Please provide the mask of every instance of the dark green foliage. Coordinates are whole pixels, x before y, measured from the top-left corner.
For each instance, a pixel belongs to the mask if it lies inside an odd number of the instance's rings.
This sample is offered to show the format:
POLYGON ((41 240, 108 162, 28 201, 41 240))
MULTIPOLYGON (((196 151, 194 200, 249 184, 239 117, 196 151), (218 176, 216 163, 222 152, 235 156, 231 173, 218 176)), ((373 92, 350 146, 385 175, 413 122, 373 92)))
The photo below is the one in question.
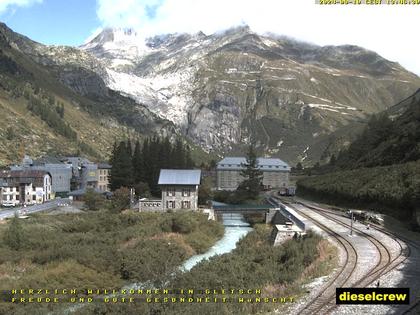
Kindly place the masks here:
POLYGON ((384 113, 373 116, 369 121, 368 125, 359 137, 352 143, 348 149, 340 153, 336 161, 334 160, 330 161, 331 166, 335 164, 338 168, 350 169, 360 167, 370 167, 403 163, 420 159, 420 96, 414 95, 408 108, 399 116, 393 121, 388 117, 388 113, 384 113))
POLYGON ((237 191, 238 195, 242 195, 250 199, 256 199, 262 189, 262 171, 258 167, 257 156, 255 150, 255 145, 251 144, 248 149, 246 159, 246 163, 242 166, 246 168, 242 170, 240 174, 244 179, 238 186, 237 191))
POLYGON ((121 212, 121 211, 129 208, 130 206, 130 191, 131 190, 126 187, 122 187, 114 191, 111 201, 110 206, 110 210, 117 213, 121 212))
POLYGON ((420 91, 403 101, 406 105, 402 113, 398 112, 398 116, 391 121, 388 111, 372 117, 364 130, 348 148, 340 153, 337 159, 332 155, 329 164, 318 168, 314 168, 308 172, 325 175, 309 177, 298 182, 298 193, 328 202, 341 203, 351 206, 372 207, 381 212, 388 213, 402 219, 410 219, 414 217, 416 209, 420 203, 419 179, 420 159, 420 91))
POLYGON ((152 195, 160 195, 160 190, 157 184, 161 168, 193 168, 194 164, 191 158, 190 148, 179 139, 173 145, 168 138, 151 137, 144 140, 142 145, 138 140, 132 150, 131 141, 121 141, 118 146, 115 145, 111 156, 110 163, 112 166, 110 181, 112 191, 122 186, 129 187, 134 187, 140 184, 138 194, 144 192, 145 196, 149 190, 152 195), (142 182, 148 185, 140 187, 142 182))
POLYGON ((116 147, 114 144, 114 149, 113 154, 111 160, 112 166, 110 176, 110 186, 111 190, 115 190, 121 187, 132 187, 133 181, 133 172, 132 157, 128 154, 128 150, 125 142, 121 141, 116 147))
POLYGON ((190 216, 190 212, 186 212, 182 213, 177 211, 177 215, 173 218, 172 225, 172 231, 179 233, 187 234, 197 229, 198 223, 195 219, 190 216))
POLYGON ((139 182, 135 184, 134 183, 134 187, 136 196, 143 198, 147 198, 151 197, 150 189, 148 184, 144 182, 139 182))
POLYGON ((3 53, 3 50, 0 50, 0 73, 8 73, 14 75, 19 73, 19 66, 8 56, 3 53))
MULTIPOLYGON (((47 125, 53 129, 59 134, 71 140, 77 140, 77 133, 66 123, 58 112, 48 103, 49 101, 38 97, 30 96, 29 103, 28 101, 27 109, 33 113, 41 118, 47 125)), ((63 116, 64 114, 64 108, 63 110, 63 116)))
POLYGON ((198 195, 198 204, 202 205, 206 205, 208 201, 212 198, 213 195, 211 190, 212 186, 212 180, 210 177, 206 177, 201 181, 201 185, 199 186, 198 195))
POLYGON ((22 226, 21 225, 20 220, 17 214, 15 214, 15 215, 11 220, 10 224, 3 237, 5 244, 14 250, 18 250, 22 248, 23 243, 24 239, 22 226))
POLYGON ((186 253, 182 249, 177 243, 168 241, 164 242, 161 240, 141 240, 133 247, 129 247, 122 252, 120 260, 120 271, 122 279, 141 281, 143 282, 148 280, 159 281, 163 282, 169 274, 176 270, 178 267, 186 257, 186 253))
POLYGON ((83 197, 84 198, 85 206, 88 210, 92 210, 94 211, 98 210, 103 206, 104 202, 104 198, 101 194, 96 192, 92 189, 88 189, 83 197))
POLYGON ((312 176, 299 180, 297 192, 302 195, 314 198, 322 198, 325 202, 344 203, 355 206, 373 206, 377 211, 388 213, 403 219, 411 219, 416 208, 420 203, 420 161, 390 166, 376 167, 336 172, 317 176, 312 176))

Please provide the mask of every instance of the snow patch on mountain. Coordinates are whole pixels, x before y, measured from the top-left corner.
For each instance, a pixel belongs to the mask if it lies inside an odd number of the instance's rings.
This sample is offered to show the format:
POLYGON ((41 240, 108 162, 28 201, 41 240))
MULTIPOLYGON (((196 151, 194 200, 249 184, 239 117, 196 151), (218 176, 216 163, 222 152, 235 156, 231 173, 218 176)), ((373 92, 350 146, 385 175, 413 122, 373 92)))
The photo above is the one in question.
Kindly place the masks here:
POLYGON ((152 77, 140 77, 135 75, 107 69, 108 76, 109 78, 107 84, 109 88, 119 91, 135 99, 138 103, 146 105, 150 110, 162 118, 170 120, 179 126, 184 127, 187 123, 187 114, 189 106, 192 102, 189 91, 191 77, 192 73, 188 71, 173 73, 169 73, 152 77))

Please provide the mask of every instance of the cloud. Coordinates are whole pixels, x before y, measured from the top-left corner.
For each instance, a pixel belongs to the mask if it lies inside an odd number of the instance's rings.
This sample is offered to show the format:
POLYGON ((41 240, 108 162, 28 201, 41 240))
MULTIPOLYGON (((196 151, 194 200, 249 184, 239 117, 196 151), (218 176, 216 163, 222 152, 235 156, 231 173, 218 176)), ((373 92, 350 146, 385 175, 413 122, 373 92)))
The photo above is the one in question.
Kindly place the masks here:
POLYGON ((208 34, 226 29, 233 26, 247 24, 255 31, 260 33, 269 32, 292 37, 317 44, 324 45, 355 44, 375 51, 387 58, 401 63, 413 71, 420 73, 420 65, 414 59, 420 55, 420 44, 415 38, 418 27, 417 22, 420 18, 420 12, 419 8, 407 5, 316 5, 314 0, 164 0, 97 0, 97 15, 103 26, 118 27, 132 27, 145 36, 166 33, 182 32, 193 33, 200 31, 208 34))
POLYGON ((42 3, 43 0, 0 0, 0 14, 5 12, 16 7, 27 7, 37 3, 42 3))

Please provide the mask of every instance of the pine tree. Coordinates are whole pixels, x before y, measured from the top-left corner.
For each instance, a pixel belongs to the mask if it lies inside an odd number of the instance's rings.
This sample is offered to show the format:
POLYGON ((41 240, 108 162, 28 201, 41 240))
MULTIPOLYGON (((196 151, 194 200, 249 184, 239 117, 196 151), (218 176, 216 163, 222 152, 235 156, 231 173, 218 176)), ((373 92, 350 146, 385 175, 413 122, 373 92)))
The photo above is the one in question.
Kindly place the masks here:
POLYGON ((143 181, 144 180, 143 171, 143 157, 142 155, 140 142, 137 140, 136 142, 132 160, 133 164, 134 179, 134 183, 138 183, 143 181))
POLYGON ((181 139, 178 138, 175 143, 175 146, 174 146, 172 155, 173 159, 173 167, 177 169, 184 168, 185 166, 185 156, 184 147, 181 139))
POLYGON ((246 167, 239 173, 244 179, 239 185, 237 191, 246 195, 247 198, 252 199, 256 199, 258 196, 262 188, 262 177, 263 173, 259 168, 256 154, 255 149, 255 145, 252 143, 249 147, 246 158, 246 162, 241 166, 246 167))
POLYGON ((129 156, 126 143, 122 140, 116 149, 114 154, 112 158, 112 165, 110 177, 110 187, 112 191, 113 191, 121 187, 132 187, 133 183, 133 168, 131 156, 129 156))
POLYGON ((186 146, 185 153, 185 168, 189 169, 194 167, 195 165, 195 164, 191 156, 191 148, 188 146, 186 146))

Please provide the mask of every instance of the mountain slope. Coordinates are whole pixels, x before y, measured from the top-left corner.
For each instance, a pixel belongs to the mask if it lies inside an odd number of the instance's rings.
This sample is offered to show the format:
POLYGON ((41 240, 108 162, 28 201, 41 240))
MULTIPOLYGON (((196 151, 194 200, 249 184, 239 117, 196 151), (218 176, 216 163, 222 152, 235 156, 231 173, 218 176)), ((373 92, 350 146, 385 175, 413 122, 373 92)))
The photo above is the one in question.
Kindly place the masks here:
POLYGON ((372 117, 360 135, 349 145, 348 149, 342 151, 336 160, 316 170, 321 175, 305 177, 297 182, 299 194, 312 198, 354 207, 370 207, 380 212, 392 214, 420 225, 420 100, 420 88, 417 92, 385 111, 372 117))
POLYGON ((171 121, 196 143, 209 150, 225 151, 234 150, 253 135, 257 139, 260 150, 269 155, 280 155, 290 161, 303 159, 305 150, 315 142, 317 137, 328 134, 353 121, 364 121, 368 115, 385 109, 416 90, 420 85, 420 79, 397 64, 386 60, 375 53, 356 46, 322 47, 272 35, 257 35, 246 26, 207 36, 202 33, 194 34, 171 34, 142 40, 135 31, 106 29, 89 43, 80 48, 96 56, 106 68, 106 74, 101 70, 100 74, 109 87, 131 97, 161 117, 171 121))
POLYGON ((416 93, 385 112, 373 117, 369 122, 366 128, 348 148, 340 154, 336 162, 337 166, 345 168, 370 167, 373 166, 397 164, 412 161, 420 160, 420 88, 416 93), (388 117, 392 112, 392 116, 393 120, 388 117), (399 115, 395 113, 401 112, 399 115))
MULTIPOLYGON (((310 165, 315 159, 309 153, 320 142, 329 143, 329 135, 353 123, 364 124, 369 115, 383 110, 412 93, 420 86, 420 79, 397 64, 389 61, 372 52, 356 46, 328 46, 322 47, 268 34, 259 36, 247 27, 234 28, 222 33, 207 35, 200 32, 196 34, 167 34, 145 39, 131 29, 106 29, 90 42, 78 48, 59 46, 45 46, 13 32, 2 24, 1 34, 13 49, 46 73, 46 89, 54 89, 56 95, 71 95, 83 112, 111 119, 118 125, 128 126, 140 133, 181 134, 208 152, 223 154, 241 151, 251 137, 255 137, 260 154, 278 156, 292 163, 304 160, 310 165)), ((42 75, 36 78, 36 82, 45 81, 42 75)))
POLYGON ((36 156, 47 154, 74 154, 78 152, 97 159, 103 159, 108 156, 114 140, 123 137, 129 133, 136 137, 140 134, 145 135, 172 129, 171 123, 156 117, 145 108, 140 108, 133 100, 107 88, 100 77, 94 72, 89 72, 82 67, 62 69, 36 62, 27 51, 33 51, 33 47, 43 46, 13 32, 3 24, 0 27, 0 105, 1 109, 0 122, 0 133, 4 140, 0 144, 0 164, 17 162, 24 152, 36 156), (57 79, 58 75, 69 74, 75 72, 74 87, 57 79))

